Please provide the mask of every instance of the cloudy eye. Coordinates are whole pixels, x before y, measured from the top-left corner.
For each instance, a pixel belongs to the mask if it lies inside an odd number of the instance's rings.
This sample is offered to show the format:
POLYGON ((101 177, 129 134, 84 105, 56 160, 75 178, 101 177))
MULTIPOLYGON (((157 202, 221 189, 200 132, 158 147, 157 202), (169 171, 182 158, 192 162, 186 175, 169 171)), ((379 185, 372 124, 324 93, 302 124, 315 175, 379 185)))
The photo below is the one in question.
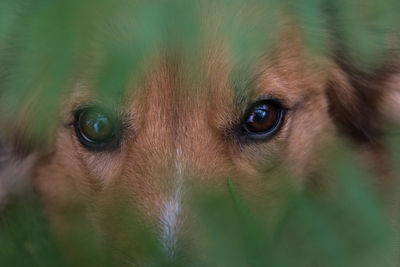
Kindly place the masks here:
POLYGON ((109 112, 104 109, 97 107, 89 107, 78 110, 75 115, 75 128, 76 134, 80 142, 86 147, 93 150, 103 150, 115 148, 118 144, 121 130, 121 124, 115 115, 109 112))
POLYGON ((243 132, 246 136, 252 139, 266 139, 270 137, 274 134, 279 131, 280 128, 283 121, 285 110, 282 105, 278 102, 273 100, 264 100, 255 103, 249 110, 246 114, 243 124, 242 123, 243 132))

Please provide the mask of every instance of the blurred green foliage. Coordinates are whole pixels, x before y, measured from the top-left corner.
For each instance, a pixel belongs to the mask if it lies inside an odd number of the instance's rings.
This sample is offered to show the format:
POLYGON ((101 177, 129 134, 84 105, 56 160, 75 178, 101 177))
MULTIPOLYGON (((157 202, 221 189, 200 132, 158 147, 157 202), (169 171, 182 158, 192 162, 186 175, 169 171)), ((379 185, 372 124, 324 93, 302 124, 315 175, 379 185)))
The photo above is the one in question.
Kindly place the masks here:
MULTIPOLYGON (((90 221, 80 218, 71 226, 74 230, 74 235, 68 237, 67 244, 74 250, 65 252, 50 235, 45 218, 40 211, 39 205, 35 199, 29 198, 15 202, 0 218, 0 260, 3 266, 124 266, 143 261, 154 266, 382 266, 396 266, 393 244, 396 240, 395 233, 388 223, 375 191, 368 184, 366 179, 370 178, 354 160, 351 153, 342 147, 331 158, 333 163, 328 173, 340 179, 334 196, 318 196, 307 190, 299 192, 293 191, 287 195, 287 202, 282 208, 280 219, 271 226, 266 227, 264 215, 252 214, 234 200, 215 195, 203 194, 195 205, 202 236, 208 240, 204 253, 207 257, 201 258, 195 253, 187 255, 188 251, 184 251, 185 258, 171 260, 160 247, 155 236, 136 220, 137 216, 118 205, 114 206, 111 227, 122 227, 125 231, 123 249, 114 256, 108 250, 115 245, 121 245, 117 237, 115 242, 108 240, 105 247, 98 246, 90 221), (135 243, 129 243, 129 236, 135 236, 135 243)), ((400 144, 397 136, 393 143, 400 144)), ((399 157, 396 166, 400 166, 399 157)))
MULTIPOLYGON (((229 41, 237 60, 245 67, 261 50, 276 42, 279 12, 286 10, 294 14, 300 25, 311 53, 332 54, 332 31, 340 36, 339 45, 348 48, 348 54, 355 65, 371 68, 384 57, 390 43, 389 37, 400 30, 400 2, 396 0, 363 0, 339 1, 317 0, 298 1, 256 0, 246 1, 249 15, 238 21, 236 11, 244 2, 237 0, 206 1, 200 2, 181 0, 158 1, 118 0, 71 0, 65 1, 43 0, 0 0, 0 106, 1 120, 8 122, 23 120, 29 123, 32 137, 39 146, 45 143, 57 118, 57 110, 64 94, 83 76, 91 73, 99 97, 110 102, 121 97, 125 88, 146 61, 161 48, 179 50, 187 60, 196 55, 198 46, 203 34, 199 9, 206 13, 222 6, 223 33, 229 41), (26 110, 31 111, 26 119, 26 110)), ((316 199, 310 191, 294 192, 289 196, 281 217, 274 227, 264 227, 263 219, 245 212, 237 212, 234 201, 212 197, 204 199, 198 210, 203 233, 211 245, 206 252, 207 257, 201 266, 381 266, 392 252, 391 245, 395 236, 387 224, 374 192, 364 182, 369 175, 356 166, 349 151, 342 149, 332 158, 331 175, 340 178, 337 201, 316 199)), ((35 199, 17 200, 0 218, 0 266, 71 266, 71 259, 67 259, 51 236, 45 220, 35 199)), ((119 266, 130 262, 118 262, 93 243, 88 225, 76 225, 78 235, 70 238, 83 257, 72 261, 78 266, 119 266)), ((143 258, 152 258, 155 266, 197 266, 189 260, 170 262, 155 244, 153 237, 140 227, 132 234, 139 235, 142 246, 137 249, 143 258)), ((396 160, 396 166, 400 166, 399 140, 395 136, 391 142, 396 160)), ((133 215, 122 219, 126 225, 136 225, 133 215)))

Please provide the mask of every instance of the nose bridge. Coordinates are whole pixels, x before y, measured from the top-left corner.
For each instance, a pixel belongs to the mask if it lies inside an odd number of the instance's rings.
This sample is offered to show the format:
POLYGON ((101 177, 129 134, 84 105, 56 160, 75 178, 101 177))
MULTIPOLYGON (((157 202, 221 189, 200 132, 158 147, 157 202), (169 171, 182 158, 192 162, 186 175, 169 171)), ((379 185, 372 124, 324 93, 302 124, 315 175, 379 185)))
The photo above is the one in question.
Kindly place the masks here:
MULTIPOLYGON (((168 189, 158 203, 160 208, 158 213, 160 241, 162 247, 169 257, 174 258, 183 253, 184 255, 183 247, 192 246, 192 231, 195 227, 191 217, 195 215, 195 211, 191 210, 190 203, 193 191, 199 185, 203 183, 207 176, 211 177, 213 172, 210 168, 217 161, 218 153, 210 153, 210 140, 212 139, 206 125, 206 120, 199 115, 196 120, 187 112, 182 112, 174 118, 178 120, 176 124, 176 133, 174 140, 171 144, 170 153, 172 169, 167 176, 161 178, 167 182, 168 189), (208 169, 204 166, 204 162, 208 162, 208 169), (204 119, 202 122, 194 121, 199 119, 204 119)), ((214 181, 216 186, 221 181, 214 181)))
POLYGON ((147 195, 141 198, 147 203, 143 203, 147 210, 152 210, 152 217, 156 220, 158 229, 157 234, 163 249, 169 256, 173 257, 177 248, 184 222, 184 200, 186 192, 187 167, 186 156, 192 148, 187 140, 189 135, 187 130, 195 127, 187 111, 187 105, 184 98, 179 93, 180 85, 176 74, 161 69, 149 78, 137 113, 140 118, 140 125, 134 147, 132 147, 132 155, 140 153, 141 157, 138 162, 131 162, 135 168, 144 170, 139 175, 138 181, 147 195))
POLYGON ((207 96, 207 89, 201 90, 193 90, 200 85, 195 84, 195 82, 183 81, 178 70, 161 68, 148 78, 148 81, 145 85, 145 93, 138 114, 141 118, 141 140, 145 145, 149 153, 175 161, 189 161, 196 162, 196 157, 205 154, 207 144, 211 142, 213 138, 207 115, 210 100, 207 96))
POLYGON ((176 150, 176 156, 174 164, 175 170, 171 177, 169 177, 171 185, 169 192, 169 194, 163 196, 159 204, 160 208, 159 212, 160 230, 160 238, 161 244, 165 252, 170 256, 174 256, 178 243, 178 239, 179 233, 182 227, 183 221, 183 196, 184 192, 183 189, 184 185, 183 168, 183 164, 181 160, 181 155, 182 151, 178 147, 176 150))
MULTIPOLYGON (((211 105, 207 90, 194 90, 195 85, 189 81, 183 86, 178 74, 161 69, 147 79, 138 107, 134 108, 139 120, 139 126, 136 138, 131 148, 132 157, 129 161, 135 181, 135 191, 138 201, 142 201, 145 212, 151 209, 151 217, 157 221, 159 239, 163 248, 169 255, 173 256, 183 233, 187 233, 187 219, 190 215, 186 202, 190 195, 192 185, 201 183, 211 177, 218 178, 215 171, 222 165, 227 162, 223 155, 223 146, 213 128, 208 113, 211 105)), ((225 184, 222 180, 214 179, 213 184, 225 184)))

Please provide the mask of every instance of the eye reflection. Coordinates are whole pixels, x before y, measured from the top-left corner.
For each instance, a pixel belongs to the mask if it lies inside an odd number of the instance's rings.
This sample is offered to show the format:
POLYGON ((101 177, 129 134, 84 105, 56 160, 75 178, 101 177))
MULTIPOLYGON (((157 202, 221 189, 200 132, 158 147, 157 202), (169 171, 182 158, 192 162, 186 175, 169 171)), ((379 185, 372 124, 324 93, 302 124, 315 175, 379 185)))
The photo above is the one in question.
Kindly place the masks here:
POLYGON ((109 118, 105 114, 98 112, 84 112, 80 118, 80 124, 82 132, 87 139, 93 141, 102 141, 107 139, 113 134, 113 130, 112 123, 109 118))

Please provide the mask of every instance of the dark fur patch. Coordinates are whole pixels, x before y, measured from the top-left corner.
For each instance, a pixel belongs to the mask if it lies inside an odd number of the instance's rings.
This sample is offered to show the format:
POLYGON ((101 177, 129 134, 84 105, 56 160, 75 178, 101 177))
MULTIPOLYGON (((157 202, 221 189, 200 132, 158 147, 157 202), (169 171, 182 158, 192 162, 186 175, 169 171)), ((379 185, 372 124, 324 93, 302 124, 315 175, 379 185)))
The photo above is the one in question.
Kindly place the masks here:
POLYGON ((334 82, 329 82, 327 86, 327 94, 330 102, 329 109, 330 114, 340 130, 355 141, 359 143, 371 142, 375 143, 383 136, 382 125, 382 115, 380 109, 385 93, 385 82, 393 75, 397 73, 394 67, 390 63, 384 66, 371 73, 365 73, 341 61, 339 63, 344 75, 350 86, 351 92, 353 99, 347 99, 347 101, 343 101, 343 96, 341 96, 343 88, 337 88, 338 84, 334 82))
POLYGON ((326 15, 328 28, 332 44, 331 49, 331 56, 341 71, 344 79, 348 84, 348 88, 340 88, 339 83, 335 81, 329 81, 327 85, 327 94, 329 101, 329 112, 340 131, 357 143, 363 144, 368 143, 378 143, 383 136, 382 123, 382 115, 381 108, 386 94, 385 89, 387 81, 395 75, 400 73, 399 65, 396 61, 398 51, 393 51, 386 47, 381 47, 379 51, 380 55, 374 66, 360 66, 360 64, 353 63, 349 45, 345 41, 344 27, 347 26, 342 24, 336 4, 328 1, 324 9, 326 15), (345 94, 351 95, 352 99, 345 99, 345 94), (342 92, 350 89, 351 92, 342 92))

